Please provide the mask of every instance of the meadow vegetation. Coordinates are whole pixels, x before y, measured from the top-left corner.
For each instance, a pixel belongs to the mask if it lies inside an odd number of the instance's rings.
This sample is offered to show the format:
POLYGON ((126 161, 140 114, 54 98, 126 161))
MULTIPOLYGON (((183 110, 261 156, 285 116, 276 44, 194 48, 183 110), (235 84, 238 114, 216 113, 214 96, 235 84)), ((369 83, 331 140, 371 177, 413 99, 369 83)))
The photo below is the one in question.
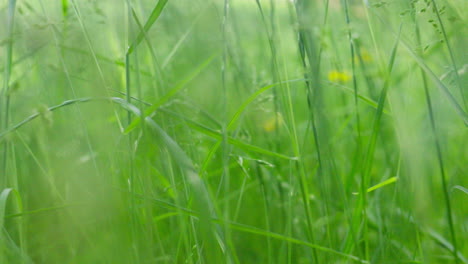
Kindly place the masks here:
POLYGON ((354 263, 468 263, 468 105, 467 0, 148 0, 105 1, 91 0, 5 0, 0 2, 0 173, 0 263, 354 263))

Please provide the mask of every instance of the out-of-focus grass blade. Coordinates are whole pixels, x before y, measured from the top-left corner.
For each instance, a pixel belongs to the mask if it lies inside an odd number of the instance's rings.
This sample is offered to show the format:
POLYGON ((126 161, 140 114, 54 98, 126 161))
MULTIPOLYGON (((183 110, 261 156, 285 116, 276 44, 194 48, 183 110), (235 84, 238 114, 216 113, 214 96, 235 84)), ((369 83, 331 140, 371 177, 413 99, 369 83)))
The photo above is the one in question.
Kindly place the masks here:
POLYGON ((426 64, 410 47, 406 42, 400 39, 401 42, 405 48, 414 60, 415 60, 419 67, 423 69, 426 73, 432 80, 441 90, 445 96, 446 96, 450 103, 455 109, 457 113, 463 120, 465 124, 465 126, 468 126, 468 116, 467 114, 462 108, 449 90, 445 85, 434 73, 426 64))
POLYGON ((69 5, 68 0, 62 0, 62 13, 63 17, 66 17, 68 13, 68 7, 69 5))
MULTIPOLYGON (((360 191, 361 195, 359 197, 360 201, 358 206, 355 208, 352 222, 355 230, 363 223, 362 236, 364 242, 365 258, 368 259, 370 255, 369 249, 367 209, 367 192, 370 179, 370 173, 372 168, 378 135, 381 127, 381 121, 388 91, 390 87, 391 77, 400 40, 400 35, 402 26, 400 24, 400 29, 397 36, 390 55, 384 84, 379 97, 377 109, 375 113, 372 125, 372 133, 369 141, 364 159, 360 187, 360 191)), ((354 247, 352 237, 348 236, 345 245, 345 253, 353 247, 354 247)))
MULTIPOLYGON (((100 61, 108 63, 115 65, 119 67, 126 67, 126 65, 124 61, 120 59, 114 59, 103 55, 98 53, 96 53, 96 58, 100 61)), ((68 51, 81 54, 83 55, 87 55, 88 53, 87 51, 82 49, 64 45, 59 44, 59 47, 68 51)), ((136 71, 140 74, 151 77, 153 74, 147 70, 139 69, 139 71, 137 71, 134 67, 130 67, 131 71, 136 71)))
MULTIPOLYGON (((411 213, 403 211, 399 209, 400 210, 395 210, 394 213, 399 216, 403 219, 409 223, 413 225, 424 235, 425 235, 429 237, 435 242, 450 252, 454 253, 454 248, 453 244, 440 234, 435 231, 436 230, 431 229, 423 228, 421 224, 415 221, 415 220, 411 215, 411 213)), ((456 251, 458 252, 455 252, 458 257, 458 259, 462 261, 463 263, 468 264, 468 260, 467 259, 461 251, 456 251)), ((376 226, 377 226, 376 222, 372 223, 376 226)))
MULTIPOLYGON (((188 83, 202 72, 202 70, 206 68, 219 53, 215 53, 203 62, 190 73, 187 77, 180 81, 177 85, 170 89, 168 93, 167 93, 155 103, 150 106, 145 112, 144 116, 149 116, 153 114, 157 109, 171 99, 174 95, 185 87, 188 83)), ((128 134, 139 125, 141 121, 141 117, 137 117, 132 121, 124 131, 124 134, 128 134)))
MULTIPOLYGON (((3 229, 4 222, 5 216, 6 204, 9 196, 13 189, 9 188, 7 188, 3 190, 0 195, 0 229, 4 230, 3 229)), ((0 235, 1 237, 1 233, 0 231, 0 235)))
POLYGON ((320 251, 340 256, 344 258, 352 260, 361 263, 370 263, 367 261, 359 258, 355 256, 343 253, 330 248, 325 247, 315 244, 277 233, 272 232, 258 228, 236 223, 229 222, 230 227, 237 230, 253 234, 274 238, 284 241, 290 242, 295 244, 302 245, 307 247, 316 249, 320 251))
POLYGON ((263 87, 258 90, 246 99, 237 110, 233 116, 228 124, 228 130, 232 129, 235 123, 236 122, 247 107, 250 104, 259 96, 265 92, 281 84, 295 82, 303 81, 306 79, 294 79, 296 80, 292 80, 276 83, 271 84, 263 87))
MULTIPOLYGON (((11 188, 5 188, 0 194, 0 263, 12 263, 7 260, 15 259, 19 262, 14 263, 33 263, 31 259, 22 248, 23 244, 18 244, 12 239, 7 232, 4 227, 4 221, 8 216, 5 215, 6 210, 7 202, 12 194, 15 198, 17 214, 22 214, 23 210, 22 201, 20 194, 15 189, 11 188), (10 254, 10 259, 5 257, 10 254)), ((20 237, 20 243, 24 242, 20 237)))
MULTIPOLYGON (((233 138, 229 138, 227 142, 233 145, 246 151, 262 154, 283 159, 294 160, 298 159, 295 157, 291 157, 278 153, 267 150, 260 147, 248 144, 239 140, 233 138)), ((70 100, 65 101, 59 105, 53 106, 48 108, 48 111, 54 111, 66 106, 75 104, 76 103, 83 103, 93 101, 113 101, 122 104, 120 100, 123 99, 115 97, 110 98, 104 97, 97 97, 95 98, 81 98, 70 100)), ((192 128, 210 137, 218 140, 222 140, 222 134, 209 128, 203 126, 199 124, 188 119, 184 119, 188 124, 192 128)), ((40 113, 35 113, 22 121, 0 133, 0 141, 6 137, 9 134, 15 131, 24 125, 30 122, 35 119, 41 115, 40 113)), ((139 109, 132 109, 138 113, 139 113, 139 109)))
MULTIPOLYGON (((444 41, 446 46, 448 50, 449 56, 451 60, 453 69, 454 69, 456 80, 457 81, 460 92, 461 98, 466 111, 467 103, 465 97, 466 90, 462 86, 461 80, 460 78, 455 60, 454 52, 453 51, 448 38, 443 21, 441 18, 442 13, 437 6, 436 1, 432 0, 433 8, 434 13, 435 13, 438 20, 439 21, 440 29, 444 38, 444 41)), ((468 127, 468 124, 465 119, 465 123, 466 123, 468 127)))
MULTIPOLYGON (((368 193, 374 191, 392 183, 396 182, 398 179, 397 175, 382 182, 367 189, 367 191, 368 193)), ((359 194, 359 192, 355 192, 352 194, 357 195, 359 194)))
POLYGON ((69 207, 75 205, 81 205, 79 204, 65 204, 67 205, 53 206, 55 207, 40 208, 35 210, 27 211, 19 213, 5 215, 5 218, 10 218, 23 217, 27 216, 34 215, 47 212, 56 211, 60 209, 68 208, 69 207))
MULTIPOLYGON (((377 109, 378 107, 378 103, 371 99, 359 93, 357 93, 357 97, 365 103, 372 107, 372 108, 377 109)), ((335 83, 329 82, 327 82, 337 87, 341 88, 345 91, 349 93, 354 94, 354 90, 346 86, 335 83)), ((391 114, 389 110, 383 109, 383 113, 389 116, 391 116, 391 114)))
POLYGON ((369 188, 368 188, 367 192, 371 192, 383 187, 392 183, 396 182, 398 179, 398 177, 396 176, 394 176, 380 183, 369 188))
MULTIPOLYGON (((195 211, 199 213, 201 226, 203 233, 207 235, 210 240, 217 238, 222 248, 224 247, 223 242, 224 236, 221 229, 212 225, 211 218, 217 218, 215 208, 209 194, 209 192, 203 180, 199 176, 191 159, 175 141, 153 120, 149 117, 144 117, 145 123, 155 132, 161 140, 178 166, 184 171, 183 176, 188 184, 190 189, 193 193, 193 202, 195 211), (208 234, 214 231, 214 237, 208 235, 208 234)), ((140 110, 135 106, 120 98, 111 98, 112 101, 118 104, 123 108, 135 115, 142 117, 140 110)))
MULTIPOLYGON (((304 246, 310 248, 314 248, 320 251, 339 256, 356 262, 363 263, 370 263, 367 261, 359 258, 353 255, 343 253, 334 249, 322 246, 292 237, 269 231, 259 228, 252 226, 226 220, 218 218, 211 218, 212 221, 216 223, 228 225, 230 227, 238 231, 257 235, 269 237, 284 241, 290 242, 295 244, 304 246)), ((189 215, 196 218, 200 218, 201 217, 199 213, 190 209, 181 207, 175 204, 166 201, 145 196, 140 194, 132 193, 135 197, 142 199, 152 201, 165 208, 172 209, 178 209, 181 213, 189 215)))
POLYGON ((454 190, 456 189, 468 195, 468 189, 462 186, 457 185, 452 188, 454 190))
POLYGON ((455 252, 454 251, 454 247, 452 243, 451 243, 445 238, 442 235, 431 229, 430 229, 426 231, 425 231, 428 235, 442 247, 446 249, 451 252, 454 252, 458 257, 463 263, 467 264, 468 262, 468 261, 462 253, 462 252, 459 251, 455 252))
MULTIPOLYGON (((103 100, 107 100, 105 101, 113 100, 110 98, 105 97, 101 98, 81 98, 69 100, 65 101, 58 105, 54 106, 48 108, 47 111, 54 111, 63 107, 77 103, 82 103, 92 101, 103 100)), ((22 121, 0 133, 0 141, 1 141, 9 134, 15 131, 24 125, 30 122, 35 119, 41 115, 41 113, 35 113, 22 121)))
MULTIPOLYGON (((288 156, 278 153, 267 150, 260 147, 249 144, 236 139, 231 137, 227 138, 228 143, 239 148, 249 152, 257 153, 282 159, 293 160, 297 160, 297 157, 292 157, 288 156)), ((222 133, 211 129, 199 124, 189 120, 186 120, 188 125, 195 130, 205 135, 218 140, 221 141, 223 137, 222 133)))
POLYGON ((201 11, 200 11, 196 18, 193 21, 186 31, 174 46, 164 60, 161 66, 164 69, 170 62, 174 56, 180 49, 180 48, 192 31, 199 19, 205 15, 205 10, 201 11))
POLYGON ((141 42, 149 30, 159 17, 166 4, 169 0, 159 0, 158 2, 152 11, 151 15, 150 16, 146 22, 143 28, 138 35, 129 48, 127 52, 127 54, 131 54, 134 50, 141 42))

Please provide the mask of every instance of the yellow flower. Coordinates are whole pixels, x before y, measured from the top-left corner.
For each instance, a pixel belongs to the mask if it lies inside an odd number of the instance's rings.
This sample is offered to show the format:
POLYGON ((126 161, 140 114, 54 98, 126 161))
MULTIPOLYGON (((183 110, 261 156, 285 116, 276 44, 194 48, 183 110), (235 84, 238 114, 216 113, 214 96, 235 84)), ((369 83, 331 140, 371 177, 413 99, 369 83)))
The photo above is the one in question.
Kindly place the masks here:
POLYGON ((284 121, 282 116, 280 113, 276 113, 276 115, 269 118, 262 124, 263 129, 267 132, 271 132, 278 128, 279 127, 284 124, 284 121))
POLYGON ((340 71, 333 70, 328 73, 328 77, 329 81, 333 82, 337 82, 342 83, 349 81, 351 78, 351 77, 348 73, 340 71))
POLYGON ((361 53, 361 57, 363 62, 371 62, 373 60, 371 55, 370 54, 370 53, 365 50, 362 50, 361 53))
POLYGON ((361 59, 363 63, 368 63, 373 61, 373 59, 370 53, 365 49, 361 49, 360 52, 360 59, 358 55, 356 55, 354 56, 354 60, 356 64, 359 64, 361 61, 361 59))

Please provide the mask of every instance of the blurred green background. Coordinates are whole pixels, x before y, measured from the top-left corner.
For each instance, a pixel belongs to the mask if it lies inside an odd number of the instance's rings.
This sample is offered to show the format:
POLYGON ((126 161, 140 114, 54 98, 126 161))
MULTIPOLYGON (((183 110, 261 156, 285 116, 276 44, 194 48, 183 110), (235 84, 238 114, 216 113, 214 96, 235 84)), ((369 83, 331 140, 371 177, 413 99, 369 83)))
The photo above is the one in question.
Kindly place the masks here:
POLYGON ((95 1, 4 0, 0 2, 0 80, 0 263, 468 263, 468 151, 467 30, 466 1, 460 0, 353 0, 225 0, 95 1))

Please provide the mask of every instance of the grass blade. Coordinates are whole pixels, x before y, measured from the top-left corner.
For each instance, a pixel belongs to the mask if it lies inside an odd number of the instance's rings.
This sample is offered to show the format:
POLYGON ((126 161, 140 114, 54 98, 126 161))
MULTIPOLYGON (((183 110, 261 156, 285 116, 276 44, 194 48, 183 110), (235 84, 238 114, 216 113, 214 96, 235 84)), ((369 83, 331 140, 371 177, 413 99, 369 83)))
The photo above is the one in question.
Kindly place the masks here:
MULTIPOLYGON (((386 186, 390 184, 395 183, 398 179, 397 175, 382 182, 371 187, 367 189, 367 193, 369 193, 386 186)), ((355 192, 352 194, 356 195, 359 195, 359 192, 355 192)))
POLYGON ((147 33, 159 17, 164 8, 168 1, 169 0, 159 0, 155 7, 153 9, 150 16, 146 22, 143 28, 139 33, 136 38, 130 46, 127 52, 127 54, 131 54, 134 50, 141 42, 147 33))
MULTIPOLYGON (((187 77, 180 81, 177 85, 172 88, 163 96, 155 103, 145 110, 144 116, 150 116, 157 111, 159 107, 160 107, 167 102, 181 90, 193 79, 197 76, 212 62, 215 57, 217 57, 218 53, 214 53, 191 72, 187 77)), ((141 117, 137 117, 131 122, 125 130, 124 133, 127 134, 133 130, 139 125, 141 121, 141 117)))
POLYGON ((468 126, 468 115, 459 104, 446 86, 437 76, 427 65, 422 58, 417 55, 410 47, 405 41, 401 40, 401 42, 410 55, 416 62, 419 67, 424 71, 442 92, 447 98, 452 106, 455 110, 457 114, 461 117, 465 124, 465 126, 468 126))

